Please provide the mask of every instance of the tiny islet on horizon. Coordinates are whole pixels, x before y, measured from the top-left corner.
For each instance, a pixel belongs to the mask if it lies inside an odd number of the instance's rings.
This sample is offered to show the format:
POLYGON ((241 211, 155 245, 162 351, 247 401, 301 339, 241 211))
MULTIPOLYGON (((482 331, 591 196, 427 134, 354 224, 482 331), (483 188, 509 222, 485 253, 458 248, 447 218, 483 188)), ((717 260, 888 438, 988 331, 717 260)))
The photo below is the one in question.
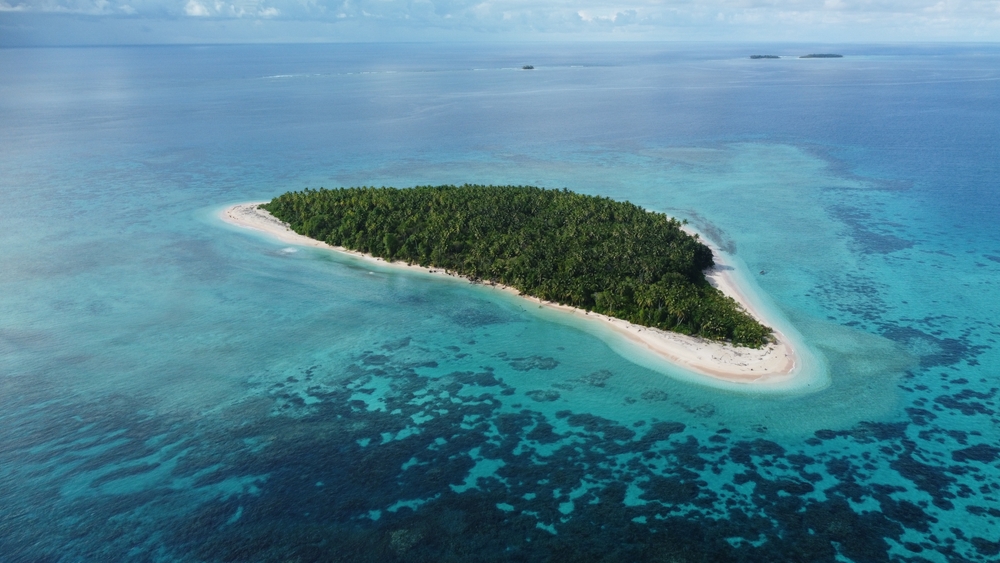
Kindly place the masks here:
MULTIPOLYGON (((736 268, 717 259, 725 255, 718 247, 692 228, 684 226, 687 233, 698 236, 712 251, 717 260, 716 266, 705 273, 709 283, 736 301, 752 315, 775 329, 773 341, 760 349, 733 346, 725 343, 634 324, 627 321, 522 294, 514 288, 492 283, 476 284, 540 304, 539 309, 557 312, 547 317, 556 322, 569 323, 598 337, 625 359, 647 368, 687 382, 729 390, 786 393, 818 391, 830 384, 826 371, 798 338, 793 340, 794 330, 776 321, 775 315, 765 315, 758 296, 748 289, 746 281, 733 279, 736 268)), ((438 276, 446 273, 442 269, 394 262, 329 244, 294 232, 287 224, 260 207, 265 200, 228 205, 218 212, 218 217, 227 223, 260 232, 281 242, 324 249, 362 259, 383 266, 438 276)), ((295 252, 295 248, 285 248, 281 252, 295 252)))

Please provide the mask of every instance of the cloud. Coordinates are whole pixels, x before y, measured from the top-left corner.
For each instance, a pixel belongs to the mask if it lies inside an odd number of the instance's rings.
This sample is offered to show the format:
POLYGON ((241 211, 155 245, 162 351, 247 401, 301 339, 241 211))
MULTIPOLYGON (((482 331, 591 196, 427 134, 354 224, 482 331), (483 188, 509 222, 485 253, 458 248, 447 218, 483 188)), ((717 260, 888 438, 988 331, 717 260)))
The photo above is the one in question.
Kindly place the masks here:
POLYGON ((189 16, 200 17, 210 16, 210 13, 204 5, 195 0, 189 0, 185 6, 185 14, 189 16))
POLYGON ((971 39, 1000 40, 1000 1, 991 0, 0 0, 0 13, 56 13, 159 20, 255 20, 313 29, 319 26, 337 26, 341 29, 363 26, 384 31, 381 37, 398 37, 398 30, 445 36, 450 33, 532 36, 556 35, 608 35, 654 39, 793 40, 882 40, 971 39))
POLYGON ((184 14, 193 17, 240 18, 274 18, 280 16, 282 12, 277 7, 263 5, 260 0, 232 0, 228 1, 216 0, 208 4, 198 0, 188 0, 184 7, 184 14))

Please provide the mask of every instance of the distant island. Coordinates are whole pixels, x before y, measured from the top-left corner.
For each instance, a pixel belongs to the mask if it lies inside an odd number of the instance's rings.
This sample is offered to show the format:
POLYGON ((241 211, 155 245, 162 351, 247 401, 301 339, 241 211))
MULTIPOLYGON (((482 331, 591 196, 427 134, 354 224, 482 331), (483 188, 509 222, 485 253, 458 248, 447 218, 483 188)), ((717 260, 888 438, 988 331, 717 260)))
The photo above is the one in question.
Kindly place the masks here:
POLYGON ((526 65, 522 66, 523 71, 524 70, 530 70, 534 69, 534 66, 532 65, 526 65))
POLYGON ((773 330, 757 321, 732 299, 708 283, 704 271, 714 265, 713 252, 696 237, 685 233, 676 219, 608 198, 526 186, 426 186, 404 189, 369 187, 309 190, 285 193, 260 207, 301 235, 382 259, 450 271, 473 281, 508 286, 527 296, 628 321, 635 324, 759 349, 768 343, 773 330))
POLYGON ((751 54, 750 59, 778 59, 782 57, 775 55, 752 55, 751 54))
POLYGON ((808 55, 803 55, 798 58, 841 58, 844 56, 840 54, 806 54, 808 55))

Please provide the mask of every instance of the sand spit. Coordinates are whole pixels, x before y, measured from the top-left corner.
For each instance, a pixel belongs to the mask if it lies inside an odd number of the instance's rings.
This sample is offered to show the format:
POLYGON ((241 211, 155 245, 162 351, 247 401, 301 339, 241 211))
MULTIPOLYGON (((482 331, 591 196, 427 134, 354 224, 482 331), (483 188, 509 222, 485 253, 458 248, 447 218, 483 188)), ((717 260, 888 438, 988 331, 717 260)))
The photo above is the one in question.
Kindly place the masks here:
MULTIPOLYGON (((762 349, 735 347, 728 344, 637 325, 615 318, 526 296, 520 297, 592 322, 599 322, 625 336, 629 341, 686 370, 727 382, 741 384, 775 384, 786 383, 800 371, 800 363, 786 336, 776 329, 774 341, 762 349)), ((290 244, 330 249, 384 265, 442 275, 448 273, 438 268, 429 268, 397 262, 387 262, 383 259, 327 244, 295 233, 284 223, 258 207, 261 202, 249 202, 231 206, 220 212, 220 218, 229 223, 263 232, 290 244)), ((718 264, 706 274, 710 283, 738 302, 757 319, 772 327, 741 291, 730 273, 731 269, 724 264, 718 264)), ((500 290, 520 295, 516 288, 486 284, 500 290)), ((718 262, 722 256, 718 249, 712 248, 718 262)))

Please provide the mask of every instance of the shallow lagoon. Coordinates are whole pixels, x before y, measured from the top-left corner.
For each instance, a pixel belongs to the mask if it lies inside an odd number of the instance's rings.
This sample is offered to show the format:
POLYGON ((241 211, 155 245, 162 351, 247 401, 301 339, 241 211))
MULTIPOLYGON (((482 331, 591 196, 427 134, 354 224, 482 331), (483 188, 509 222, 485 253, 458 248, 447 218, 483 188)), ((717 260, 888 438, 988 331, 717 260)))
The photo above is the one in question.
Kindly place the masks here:
POLYGON ((0 407, 0 551, 10 560, 323 560, 335 555, 353 560, 528 559, 906 561, 988 561, 1000 550, 996 320, 1000 243, 996 197, 999 51, 978 47, 940 49, 853 47, 842 60, 749 61, 740 48, 615 45, 454 48, 439 46, 204 47, 4 50, 0 88, 0 218, 0 407), (213 214, 222 205, 320 185, 405 185, 467 182, 536 184, 616 197, 687 219, 734 255, 764 300, 797 330, 829 372, 831 385, 815 393, 755 396, 692 384, 627 361, 604 340, 487 288, 379 268, 317 250, 292 248, 218 223, 213 214))

